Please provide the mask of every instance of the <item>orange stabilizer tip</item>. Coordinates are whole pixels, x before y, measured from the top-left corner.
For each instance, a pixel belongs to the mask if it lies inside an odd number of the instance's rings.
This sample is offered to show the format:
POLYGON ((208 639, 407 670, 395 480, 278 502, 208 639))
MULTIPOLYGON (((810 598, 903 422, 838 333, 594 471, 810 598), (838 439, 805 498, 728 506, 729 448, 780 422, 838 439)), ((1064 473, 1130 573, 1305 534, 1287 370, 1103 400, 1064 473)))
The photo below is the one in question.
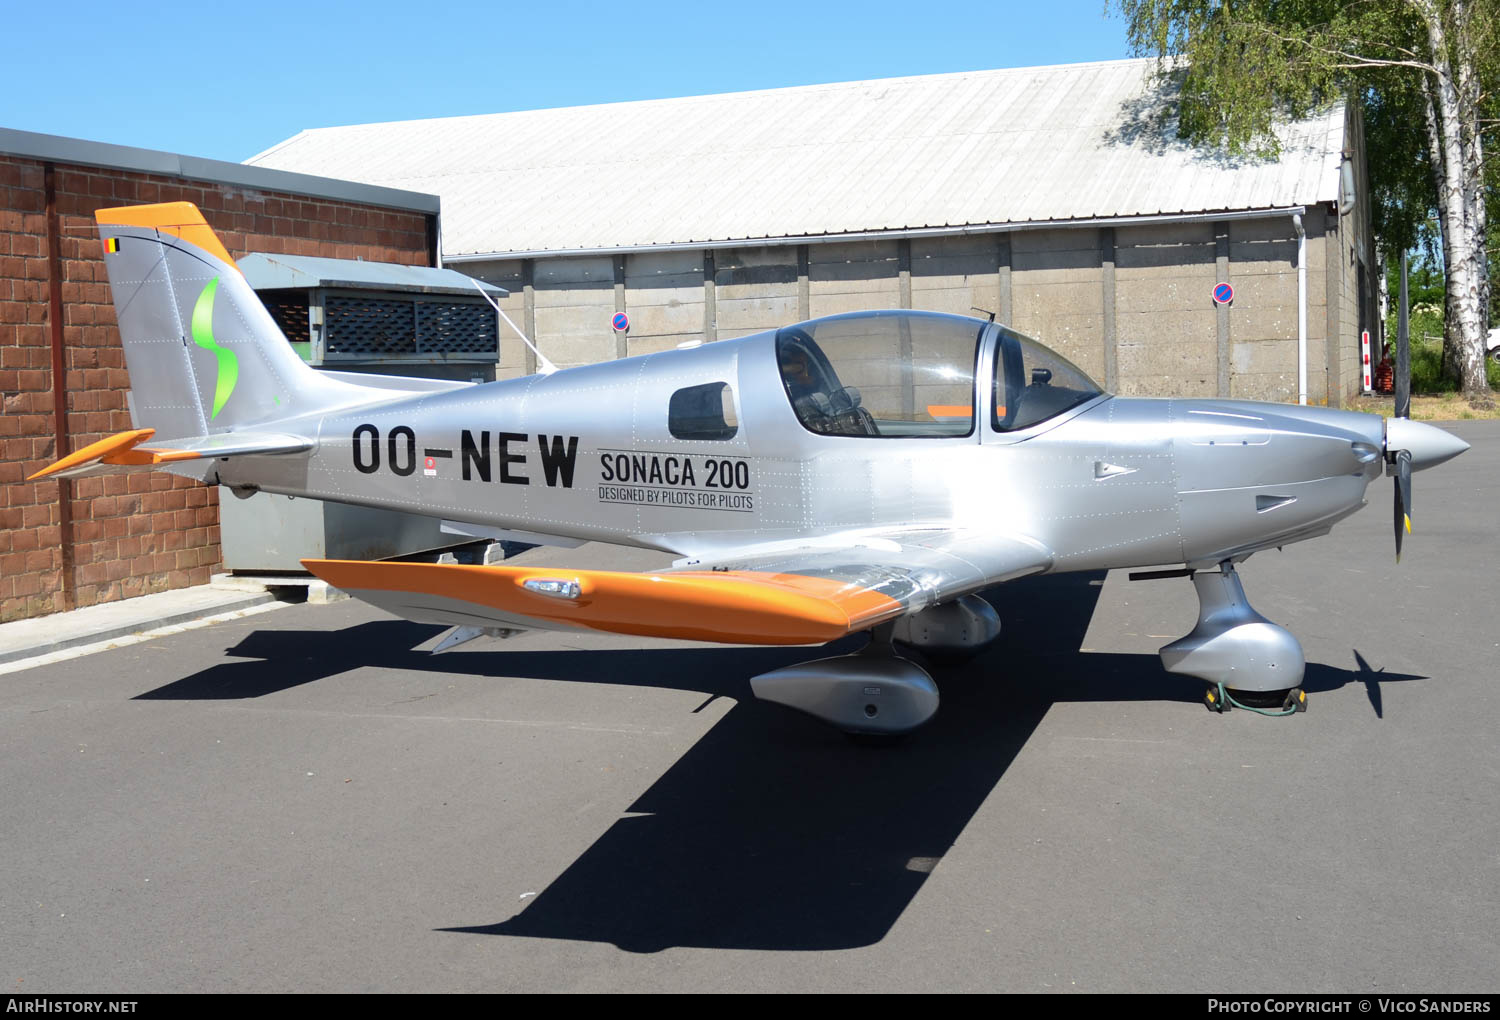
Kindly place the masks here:
POLYGON ((96 222, 101 226, 116 225, 153 228, 177 237, 213 255, 232 267, 237 265, 196 206, 188 201, 102 209, 95 211, 96 222))
POLYGON ((134 466, 153 465, 205 458, 207 453, 194 450, 174 450, 137 447, 102 457, 102 463, 114 465, 134 466))
MULTIPOLYGON (((154 435, 156 429, 147 428, 123 432, 105 438, 67 455, 28 477, 28 481, 38 480, 67 470, 85 465, 97 460, 105 460, 111 456, 119 456, 154 435)), ((110 461, 114 463, 130 463, 123 461, 110 461)))

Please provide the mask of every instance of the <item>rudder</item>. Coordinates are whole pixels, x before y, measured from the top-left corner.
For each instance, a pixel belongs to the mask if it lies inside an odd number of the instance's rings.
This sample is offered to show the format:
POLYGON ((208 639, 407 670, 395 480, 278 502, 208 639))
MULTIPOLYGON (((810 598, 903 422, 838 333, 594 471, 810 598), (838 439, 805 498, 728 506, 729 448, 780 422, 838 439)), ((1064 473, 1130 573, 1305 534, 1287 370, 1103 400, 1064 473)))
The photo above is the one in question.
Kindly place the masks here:
POLYGON ((319 376, 297 356, 198 209, 189 202, 105 209, 96 212, 131 385, 132 420, 136 428, 155 428, 157 440, 209 435, 253 426, 368 398, 368 390, 319 376))

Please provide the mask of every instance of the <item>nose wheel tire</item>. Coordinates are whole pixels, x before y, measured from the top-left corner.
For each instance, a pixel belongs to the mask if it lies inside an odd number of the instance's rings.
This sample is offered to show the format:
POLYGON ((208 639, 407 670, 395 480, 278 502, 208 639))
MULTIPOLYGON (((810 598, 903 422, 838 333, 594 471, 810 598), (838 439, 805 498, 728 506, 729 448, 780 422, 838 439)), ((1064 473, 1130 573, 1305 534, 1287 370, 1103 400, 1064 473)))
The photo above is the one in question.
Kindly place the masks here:
POLYGON ((1220 684, 1211 684, 1205 689, 1203 700, 1207 709, 1217 713, 1225 713, 1236 707, 1262 715, 1273 716, 1283 716, 1307 711, 1307 696, 1305 691, 1299 687, 1280 692, 1279 700, 1274 692, 1257 692, 1239 691, 1232 693, 1220 684))

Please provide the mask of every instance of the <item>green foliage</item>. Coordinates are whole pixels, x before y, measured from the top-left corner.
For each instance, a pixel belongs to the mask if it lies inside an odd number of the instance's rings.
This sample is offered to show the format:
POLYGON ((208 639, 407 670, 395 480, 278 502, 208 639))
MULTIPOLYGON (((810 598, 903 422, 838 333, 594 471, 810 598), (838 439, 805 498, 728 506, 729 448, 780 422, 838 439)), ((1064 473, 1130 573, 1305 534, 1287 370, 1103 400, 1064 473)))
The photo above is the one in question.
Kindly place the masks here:
MULTIPOLYGON (((1444 322, 1441 305, 1434 307, 1430 305, 1413 305, 1409 323, 1409 335, 1414 346, 1419 343, 1428 342, 1440 345, 1444 334, 1444 322), (1429 342, 1426 338, 1432 338, 1429 342)), ((1385 339, 1393 352, 1397 334, 1397 314, 1393 308, 1385 323, 1385 339)))
MULTIPOLYGON (((1304 116, 1332 101, 1353 96, 1363 107, 1374 235, 1388 263, 1420 245, 1430 253, 1437 247, 1429 221, 1437 196, 1427 139, 1422 66, 1433 52, 1415 0, 1109 0, 1125 17, 1129 42, 1136 53, 1163 58, 1163 70, 1180 80, 1179 134, 1198 143, 1218 146, 1234 154, 1275 155, 1278 146, 1271 128, 1278 118, 1304 116)), ((1456 0, 1431 0, 1449 27, 1449 59, 1461 33, 1476 61, 1472 68, 1482 85, 1480 130, 1488 134, 1500 120, 1500 0, 1463 0, 1463 32, 1456 30, 1460 5, 1456 0)), ((1490 160, 1485 167, 1491 236, 1500 240, 1500 161, 1490 160)), ((1484 139, 1487 150, 1496 150, 1492 139, 1484 139)))
MULTIPOLYGON (((1442 371, 1442 341, 1423 342, 1414 330, 1410 350, 1411 378, 1411 393, 1421 395, 1432 395, 1456 392, 1460 388, 1457 381, 1444 377, 1442 371)), ((1494 389, 1500 388, 1500 363, 1491 358, 1486 358, 1486 373, 1490 387, 1494 389)), ((1392 358, 1394 361, 1394 339, 1392 339, 1392 358)))
POLYGON ((1371 196, 1372 227, 1387 264, 1399 267, 1400 253, 1420 249, 1434 263, 1441 244, 1436 222, 1428 217, 1435 198, 1433 167, 1427 154, 1423 102, 1412 76, 1386 75, 1381 87, 1369 87, 1358 91, 1363 103, 1371 196))
MULTIPOLYGON (((1440 266, 1434 261, 1425 260, 1408 266, 1408 300, 1410 306, 1433 306, 1440 310, 1444 307, 1445 295, 1445 280, 1440 266)), ((1391 268, 1391 294, 1399 295, 1399 276, 1400 268, 1398 260, 1391 268)))
MULTIPOLYGON (((1271 129, 1277 117, 1301 118, 1326 104, 1348 96, 1352 86, 1375 87, 1376 81, 1351 81, 1345 49, 1358 39, 1364 55, 1386 60, 1403 60, 1419 28, 1409 9, 1397 0, 1352 5, 1328 0, 1117 0, 1127 23, 1128 40, 1135 52, 1162 57, 1181 57, 1182 91, 1179 127, 1183 137, 1221 145, 1236 154, 1275 154, 1278 145, 1271 129)), ((1408 120, 1415 91, 1389 93, 1390 125, 1408 120)))
MULTIPOLYGON (((1408 277, 1409 335, 1418 343, 1424 335, 1440 338, 1444 336, 1445 292, 1445 280, 1441 269, 1434 258, 1430 255, 1409 264, 1408 277)), ((1385 336, 1388 342, 1393 344, 1397 333, 1399 304, 1400 268, 1399 260, 1387 263, 1387 284, 1389 299, 1388 314, 1385 321, 1385 336)))
POLYGON ((1415 342, 1411 343, 1411 392, 1415 394, 1436 394, 1456 391, 1459 387, 1455 381, 1444 378, 1442 372, 1442 346, 1441 342, 1429 344, 1415 342))

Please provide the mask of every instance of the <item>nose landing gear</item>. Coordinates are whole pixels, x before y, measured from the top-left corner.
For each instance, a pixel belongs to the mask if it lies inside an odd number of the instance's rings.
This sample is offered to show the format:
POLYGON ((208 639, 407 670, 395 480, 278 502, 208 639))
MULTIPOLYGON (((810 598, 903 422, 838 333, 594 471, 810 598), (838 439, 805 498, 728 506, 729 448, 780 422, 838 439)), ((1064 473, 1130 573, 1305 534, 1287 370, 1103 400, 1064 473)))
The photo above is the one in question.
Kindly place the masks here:
POLYGON ((1299 687, 1306 666, 1301 645, 1290 632, 1260 615, 1249 604, 1233 562, 1225 560, 1216 572, 1194 572, 1191 577, 1201 605, 1197 624, 1189 634, 1162 647, 1159 653, 1166 671, 1197 677, 1209 683, 1204 696, 1205 705, 1214 712, 1224 712, 1235 706, 1260 711, 1279 706, 1281 715, 1306 710, 1306 693, 1299 687))
POLYGON ((1261 714, 1273 716, 1288 715, 1307 711, 1307 696, 1305 691, 1299 687, 1283 691, 1253 693, 1240 691, 1236 697, 1220 684, 1211 684, 1205 689, 1204 704, 1211 712, 1224 713, 1235 707, 1261 714))

